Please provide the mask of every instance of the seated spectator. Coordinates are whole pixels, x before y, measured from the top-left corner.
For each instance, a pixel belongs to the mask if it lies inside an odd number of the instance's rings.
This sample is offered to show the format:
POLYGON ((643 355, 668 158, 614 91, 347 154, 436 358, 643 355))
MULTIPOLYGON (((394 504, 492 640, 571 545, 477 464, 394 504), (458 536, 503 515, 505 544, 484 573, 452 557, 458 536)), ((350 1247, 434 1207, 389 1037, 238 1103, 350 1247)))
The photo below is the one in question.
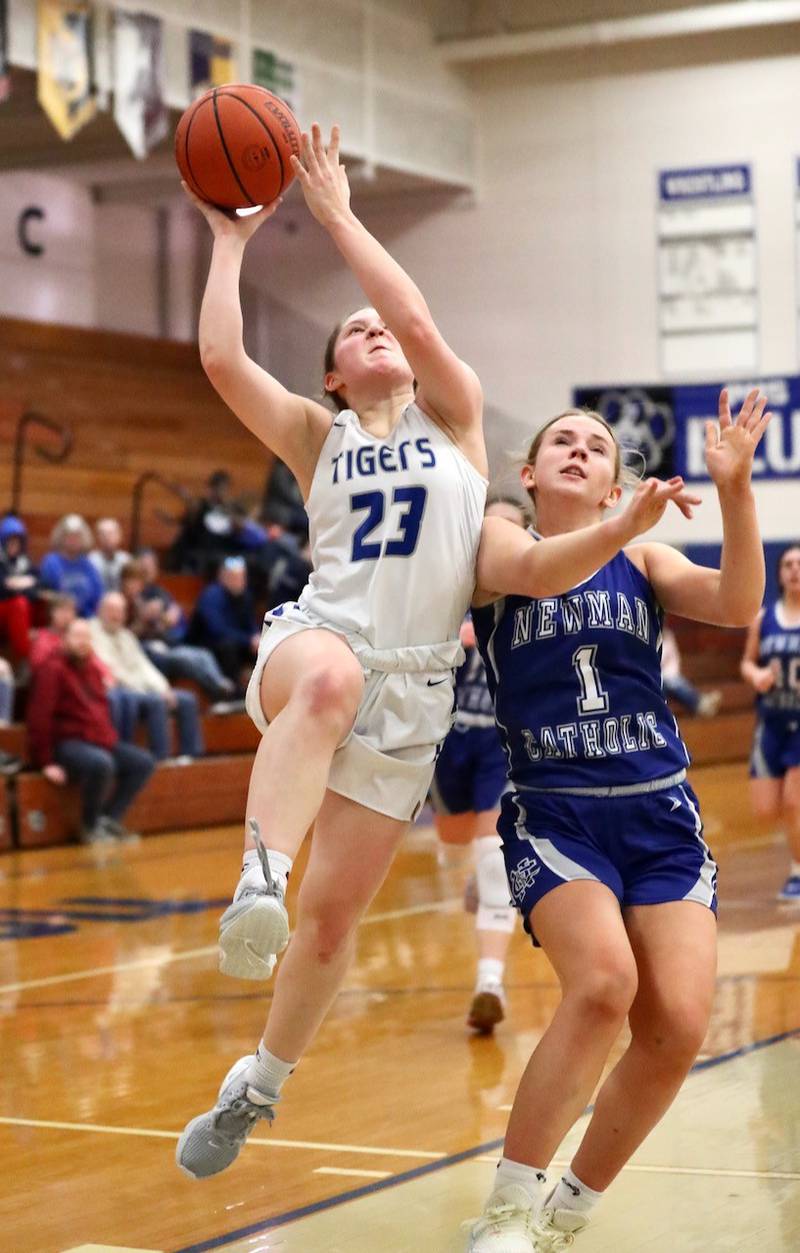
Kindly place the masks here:
POLYGON ((77 616, 75 600, 71 595, 64 593, 56 593, 51 598, 49 604, 49 625, 36 631, 32 639, 29 659, 32 670, 36 670, 55 653, 61 650, 68 628, 77 616))
POLYGON ((0 523, 0 628, 17 659, 27 659, 30 649, 30 629, 34 619, 34 604, 40 595, 40 578, 37 570, 27 553, 27 529, 22 519, 8 514, 0 523))
POLYGON ((35 673, 33 694, 28 706, 28 736, 32 760, 52 783, 61 786, 69 780, 80 785, 82 807, 81 842, 92 843, 134 838, 121 823, 126 811, 156 766, 152 755, 137 747, 120 742, 111 721, 104 677, 92 653, 89 623, 75 618, 66 631, 63 649, 54 653, 35 673))
POLYGON ((207 481, 205 495, 189 505, 181 525, 181 529, 170 551, 170 568, 209 577, 224 557, 230 553, 230 541, 233 531, 231 484, 230 474, 223 470, 216 470, 207 481))
POLYGON ((186 623, 181 609, 165 590, 154 584, 158 574, 157 558, 152 553, 146 561, 144 556, 125 565, 121 577, 121 590, 127 602, 128 620, 149 659, 168 680, 193 679, 214 702, 228 702, 235 693, 235 685, 223 674, 215 657, 209 650, 181 642, 186 630, 186 623), (149 585, 144 581, 147 572, 152 580, 149 585))
POLYGON ((120 592, 108 592, 101 598, 97 615, 90 623, 92 646, 98 658, 107 668, 123 695, 120 712, 122 738, 131 739, 136 722, 140 716, 145 719, 151 750, 159 761, 170 757, 169 712, 175 712, 180 747, 177 762, 184 762, 203 754, 203 745, 196 698, 191 692, 171 688, 167 680, 148 658, 136 636, 125 625, 127 603, 120 592))
POLYGON ((74 597, 79 617, 89 617, 94 614, 103 591, 103 584, 100 574, 87 555, 92 541, 91 531, 83 518, 77 514, 68 514, 57 523, 51 535, 51 550, 42 561, 40 571, 42 585, 52 591, 68 593, 74 597))
POLYGON ((249 669, 258 650, 260 635, 252 597, 247 585, 247 568, 243 557, 229 557, 221 563, 216 581, 205 588, 198 599, 190 624, 188 639, 193 643, 210 649, 217 659, 223 672, 235 683, 240 693, 246 687, 245 668, 249 669))
POLYGON ((298 483, 288 467, 280 459, 276 459, 267 477, 261 508, 261 519, 267 526, 272 537, 287 532, 296 538, 302 546, 308 538, 308 520, 302 495, 298 483))
POLYGON ((109 517, 99 520, 95 526, 96 548, 89 553, 89 557, 100 575, 105 590, 119 590, 121 572, 131 559, 131 555, 122 548, 122 531, 118 520, 109 517))
POLYGON ((662 653, 661 660, 662 686, 665 694, 679 702, 691 713, 704 717, 711 717, 718 711, 722 698, 721 691, 715 690, 702 693, 682 674, 680 653, 674 632, 666 626, 662 630, 662 653))

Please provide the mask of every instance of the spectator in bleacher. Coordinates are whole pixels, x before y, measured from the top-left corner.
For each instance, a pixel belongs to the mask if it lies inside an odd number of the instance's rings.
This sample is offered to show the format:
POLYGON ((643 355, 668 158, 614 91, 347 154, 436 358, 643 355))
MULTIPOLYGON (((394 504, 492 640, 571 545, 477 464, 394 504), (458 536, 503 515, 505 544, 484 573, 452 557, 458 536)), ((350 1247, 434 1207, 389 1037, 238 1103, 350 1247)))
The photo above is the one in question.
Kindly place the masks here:
POLYGON ((30 630, 34 620, 34 605, 39 597, 40 583, 39 573, 27 553, 27 528, 21 519, 13 515, 7 515, 0 523, 0 631, 4 635, 17 659, 27 659, 30 649, 30 630))
POLYGON ((79 617, 91 617, 95 612, 104 589, 100 574, 88 556, 92 541, 91 531, 82 516, 73 513, 64 516, 56 525, 51 536, 51 549, 41 562, 40 575, 43 586, 53 591, 68 593, 74 597, 79 617))
MULTIPOLYGON (((149 659, 168 680, 187 679, 195 681, 214 702, 228 702, 235 693, 235 685, 223 674, 215 657, 208 649, 183 643, 188 625, 179 605, 166 591, 155 584, 158 572, 157 559, 153 553, 146 559, 143 555, 123 568, 121 576, 121 591, 127 601, 128 621, 149 659), (148 572, 152 578, 146 582, 148 572)), ((214 706, 211 712, 223 712, 214 706)))
POLYGON ((227 472, 221 469, 213 472, 207 481, 205 495, 188 505, 179 533, 170 551, 170 568, 209 577, 224 557, 230 554, 230 541, 233 534, 231 479, 227 472))
POLYGON ((260 635, 251 592, 248 587, 247 567, 244 559, 238 556, 226 558, 220 565, 216 581, 205 588, 198 599, 190 624, 188 637, 191 642, 210 649, 217 659, 223 672, 237 685, 237 690, 242 692, 247 684, 243 670, 250 670, 257 653, 260 635))
POLYGON ((122 546, 122 532, 120 524, 116 519, 108 517, 99 520, 95 526, 96 547, 88 555, 100 575, 105 590, 119 590, 122 569, 131 561, 131 555, 122 546))
POLYGON ((170 759, 169 713, 175 713, 179 743, 179 755, 175 761, 182 763, 202 755, 203 743, 196 697, 192 692, 172 688, 165 677, 151 662, 133 632, 126 627, 126 602, 121 592, 109 592, 103 596, 98 607, 98 614, 90 623, 92 645, 99 660, 108 668, 114 681, 128 696, 127 706, 123 705, 122 735, 127 738, 132 731, 126 710, 145 721, 151 750, 159 761, 170 759))
POLYGON ((151 774, 155 764, 153 756, 141 748, 121 742, 112 723, 104 675, 92 652, 90 625, 77 617, 67 629, 63 645, 36 671, 32 696, 28 706, 28 737, 31 759, 51 782, 60 786, 69 781, 80 785, 82 805, 81 841, 91 843, 131 838, 122 823, 126 811, 151 774))
POLYGON ((66 593, 56 593, 51 598, 49 604, 49 625, 36 631, 32 639, 29 659, 32 670, 36 670, 55 653, 62 649, 67 630, 77 615, 76 604, 73 596, 66 593))
POLYGON ((704 717, 712 717, 717 713, 722 699, 722 692, 716 689, 711 691, 703 692, 696 688, 682 672, 680 652, 674 632, 665 625, 662 630, 662 649, 661 664, 662 686, 665 694, 683 705, 690 713, 704 717))
POLYGON ((302 495, 296 479, 287 466, 280 459, 276 459, 267 479, 262 502, 261 519, 267 526, 271 537, 287 532, 298 540, 302 546, 308 538, 308 520, 302 495))

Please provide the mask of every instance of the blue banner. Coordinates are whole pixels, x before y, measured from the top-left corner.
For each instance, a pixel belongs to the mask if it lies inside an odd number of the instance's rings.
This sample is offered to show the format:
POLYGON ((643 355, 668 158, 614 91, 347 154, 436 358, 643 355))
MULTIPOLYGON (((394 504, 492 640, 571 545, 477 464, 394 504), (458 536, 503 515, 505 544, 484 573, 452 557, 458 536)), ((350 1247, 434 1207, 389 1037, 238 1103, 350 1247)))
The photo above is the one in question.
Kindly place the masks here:
MULTIPOLYGON (((634 464, 644 462, 645 474, 666 478, 678 473, 690 481, 708 481, 704 452, 706 420, 717 420, 719 396, 723 383, 666 387, 660 385, 591 387, 576 388, 573 393, 574 404, 599 411, 613 427, 623 447, 635 451, 634 464)), ((734 418, 746 394, 758 385, 766 394, 773 417, 757 451, 753 469, 753 480, 800 479, 800 376, 789 376, 727 383, 734 418)))
POLYGON ((724 198, 735 196, 750 196, 752 189, 751 169, 748 165, 738 164, 730 166, 717 166, 661 171, 659 175, 659 196, 662 203, 673 203, 724 198))

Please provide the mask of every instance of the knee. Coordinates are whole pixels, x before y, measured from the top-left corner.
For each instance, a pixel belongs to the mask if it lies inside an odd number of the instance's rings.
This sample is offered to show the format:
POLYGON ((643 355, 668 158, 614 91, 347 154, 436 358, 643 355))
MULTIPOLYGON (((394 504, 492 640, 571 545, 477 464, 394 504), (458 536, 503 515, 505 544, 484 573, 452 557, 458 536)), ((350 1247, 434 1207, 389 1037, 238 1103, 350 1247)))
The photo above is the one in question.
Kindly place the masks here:
POLYGON ((347 734, 355 717, 363 688, 363 681, 360 669, 355 665, 334 669, 313 668, 299 682, 296 694, 305 711, 315 719, 316 725, 327 726, 338 735, 347 734))
POLYGON ((329 914, 314 919, 314 942, 317 960, 323 965, 328 965, 354 948, 355 938, 356 920, 340 914, 335 916, 329 914))
POLYGON ((634 963, 611 959, 603 963, 598 963, 584 973, 577 984, 565 993, 578 1003, 581 1016, 588 1021, 622 1026, 632 1006, 637 990, 637 977, 634 963))
POLYGON ((710 1011, 703 1006, 676 1003, 661 1010, 644 1022, 631 1024, 634 1042, 648 1050, 653 1066, 670 1072, 685 1073, 689 1070, 702 1046, 706 1035, 710 1011))

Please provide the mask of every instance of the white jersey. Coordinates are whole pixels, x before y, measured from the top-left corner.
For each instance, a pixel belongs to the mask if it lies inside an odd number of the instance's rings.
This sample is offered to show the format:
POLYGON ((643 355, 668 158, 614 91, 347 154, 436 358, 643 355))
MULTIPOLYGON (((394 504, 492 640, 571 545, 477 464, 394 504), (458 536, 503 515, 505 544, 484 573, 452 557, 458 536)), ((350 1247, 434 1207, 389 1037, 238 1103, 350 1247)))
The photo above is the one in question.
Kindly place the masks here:
POLYGON ((388 650, 455 641, 474 589, 476 561, 488 482, 437 425, 413 403, 407 406, 393 432, 384 439, 364 431, 355 412, 347 409, 336 416, 321 451, 307 502, 313 572, 297 603, 301 611, 350 635, 360 636, 372 650, 388 650))

